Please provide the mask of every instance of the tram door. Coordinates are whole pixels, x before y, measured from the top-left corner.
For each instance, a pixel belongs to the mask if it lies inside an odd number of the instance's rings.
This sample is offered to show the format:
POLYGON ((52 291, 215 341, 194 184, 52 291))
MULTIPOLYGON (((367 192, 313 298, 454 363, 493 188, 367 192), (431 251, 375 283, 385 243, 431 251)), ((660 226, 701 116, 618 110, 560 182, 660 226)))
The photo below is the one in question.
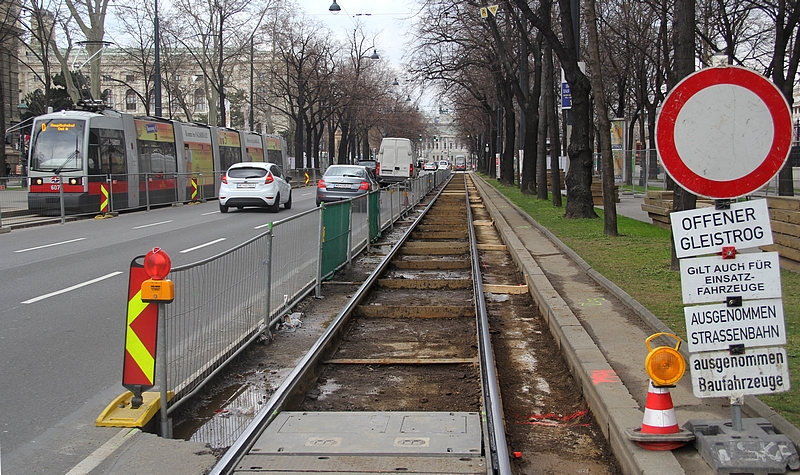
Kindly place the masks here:
POLYGON ((127 209, 138 205, 138 192, 135 182, 131 183, 131 174, 136 172, 130 168, 134 157, 134 151, 129 152, 126 139, 126 131, 130 137, 133 130, 132 123, 129 116, 94 116, 90 121, 86 168, 89 196, 92 197, 91 203, 92 211, 100 211, 101 203, 105 202, 105 193, 108 192, 109 206, 111 210, 118 210, 127 209))
POLYGON ((180 180, 178 184, 179 200, 184 201, 191 199, 191 180, 195 179, 198 185, 198 195, 202 198, 211 198, 217 196, 214 184, 215 182, 214 155, 212 143, 212 131, 210 126, 205 126, 180 122, 174 122, 175 130, 176 145, 180 155, 178 162, 180 180))
POLYGON ((216 127, 212 127, 212 141, 214 153, 214 167, 216 171, 214 175, 214 193, 216 197, 219 193, 219 189, 221 184, 221 177, 232 164, 243 162, 242 146, 239 132, 235 130, 216 127))

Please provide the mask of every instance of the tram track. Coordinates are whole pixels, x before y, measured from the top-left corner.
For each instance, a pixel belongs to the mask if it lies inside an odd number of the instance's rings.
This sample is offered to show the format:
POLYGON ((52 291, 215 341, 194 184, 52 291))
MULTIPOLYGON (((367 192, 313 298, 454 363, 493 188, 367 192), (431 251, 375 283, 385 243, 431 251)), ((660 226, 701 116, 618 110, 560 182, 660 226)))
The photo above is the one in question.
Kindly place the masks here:
POLYGON ((481 285, 465 176, 458 173, 439 193, 343 309, 242 435, 223 457, 212 473, 261 473, 290 472, 308 468, 321 472, 388 470, 435 473, 510 473, 500 404, 481 285), (338 397, 338 387, 347 386, 347 397, 338 397))

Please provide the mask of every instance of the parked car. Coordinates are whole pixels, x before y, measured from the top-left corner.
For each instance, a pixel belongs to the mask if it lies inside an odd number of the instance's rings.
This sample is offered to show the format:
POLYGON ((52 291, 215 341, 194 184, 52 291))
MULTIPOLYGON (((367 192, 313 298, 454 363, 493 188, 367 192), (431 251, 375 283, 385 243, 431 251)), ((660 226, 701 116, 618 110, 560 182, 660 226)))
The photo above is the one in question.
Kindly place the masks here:
POLYGON ((442 160, 438 162, 438 169, 441 170, 448 170, 450 169, 450 165, 448 161, 446 160, 442 160))
POLYGON ((359 196, 379 189, 378 181, 372 171, 363 166, 355 165, 331 165, 325 172, 317 184, 317 190, 316 203, 318 207, 321 202, 331 202, 343 200, 359 196))
POLYGON ((426 162, 424 165, 424 170, 429 171, 433 171, 437 170, 437 163, 435 162, 426 162))
POLYGON ((365 167, 372 172, 376 179, 379 183, 381 182, 380 177, 380 163, 376 160, 359 160, 357 165, 365 167))
POLYGON ((247 207, 262 207, 271 212, 278 212, 281 203, 286 210, 292 208, 292 191, 289 176, 284 176, 283 172, 279 166, 273 163, 257 162, 242 162, 231 165, 222 177, 219 195, 219 204, 220 212, 226 213, 231 206, 240 209, 247 207))

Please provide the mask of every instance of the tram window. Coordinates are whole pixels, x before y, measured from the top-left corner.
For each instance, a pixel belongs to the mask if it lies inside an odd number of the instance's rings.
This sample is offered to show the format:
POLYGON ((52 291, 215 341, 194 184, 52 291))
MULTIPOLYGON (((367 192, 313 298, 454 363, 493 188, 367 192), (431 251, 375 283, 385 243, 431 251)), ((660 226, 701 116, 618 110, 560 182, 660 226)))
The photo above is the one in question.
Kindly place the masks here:
POLYGON ((232 164, 242 162, 241 149, 237 147, 230 147, 220 146, 220 166, 223 171, 228 169, 232 164))
POLYGON ((267 150, 267 161, 272 163, 281 164, 282 164, 282 160, 283 156, 281 150, 267 150))
POLYGON ((139 165, 139 173, 168 174, 172 174, 176 172, 176 161, 174 149, 174 143, 147 141, 140 140, 138 144, 140 156, 139 165))
POLYGON ((124 135, 121 130, 103 129, 90 129, 89 156, 89 174, 106 174, 123 175, 127 173, 124 145, 124 135))

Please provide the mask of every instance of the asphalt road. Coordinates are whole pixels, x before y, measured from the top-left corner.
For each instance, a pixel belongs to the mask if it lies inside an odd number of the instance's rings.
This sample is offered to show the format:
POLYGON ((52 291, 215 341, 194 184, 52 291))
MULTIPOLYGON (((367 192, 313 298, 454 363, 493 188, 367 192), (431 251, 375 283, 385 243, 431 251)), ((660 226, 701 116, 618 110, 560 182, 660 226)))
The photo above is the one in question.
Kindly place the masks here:
POLYGON ((271 214, 258 209, 233 210, 221 215, 216 201, 196 205, 122 214, 113 219, 89 220, 15 230, 0 237, 0 423, 0 470, 12 474, 65 474, 120 430, 94 427, 94 420, 112 399, 125 391, 121 384, 129 266, 131 260, 158 246, 170 255, 173 267, 191 263, 220 253, 264 232, 269 222, 280 220, 314 207, 314 187, 294 189, 293 209, 271 214))

